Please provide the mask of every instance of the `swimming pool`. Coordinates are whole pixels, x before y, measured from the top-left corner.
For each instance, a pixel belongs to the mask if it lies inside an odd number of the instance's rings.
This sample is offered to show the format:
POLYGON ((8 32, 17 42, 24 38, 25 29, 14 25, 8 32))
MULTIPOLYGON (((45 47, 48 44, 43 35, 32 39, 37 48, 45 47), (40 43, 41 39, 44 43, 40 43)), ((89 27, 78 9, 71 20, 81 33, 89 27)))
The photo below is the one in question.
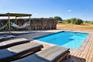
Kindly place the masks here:
POLYGON ((68 31, 63 31, 61 32, 60 32, 48 35, 40 37, 34 38, 37 40, 38 40, 52 44, 59 45, 57 46, 62 46, 68 48, 80 48, 80 46, 84 43, 84 39, 85 41, 88 36, 88 33, 72 32, 68 31))

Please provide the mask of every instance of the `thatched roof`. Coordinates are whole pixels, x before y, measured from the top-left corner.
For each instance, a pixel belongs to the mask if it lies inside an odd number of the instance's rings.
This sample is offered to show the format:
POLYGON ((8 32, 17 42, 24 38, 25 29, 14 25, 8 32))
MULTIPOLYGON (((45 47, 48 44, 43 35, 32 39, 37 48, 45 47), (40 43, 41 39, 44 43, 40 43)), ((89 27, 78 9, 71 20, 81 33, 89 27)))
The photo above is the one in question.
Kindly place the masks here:
POLYGON ((32 14, 28 14, 18 13, 6 13, 4 14, 0 14, 1 17, 5 17, 3 16, 8 17, 6 16, 15 17, 21 17, 32 16, 32 14))

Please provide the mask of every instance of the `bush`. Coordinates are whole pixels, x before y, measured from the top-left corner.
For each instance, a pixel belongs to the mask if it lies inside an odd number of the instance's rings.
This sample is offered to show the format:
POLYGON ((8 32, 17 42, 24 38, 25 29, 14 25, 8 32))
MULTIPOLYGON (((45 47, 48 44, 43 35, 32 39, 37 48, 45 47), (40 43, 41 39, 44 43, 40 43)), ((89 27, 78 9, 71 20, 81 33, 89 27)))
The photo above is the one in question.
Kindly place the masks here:
POLYGON ((68 24, 72 23, 71 22, 71 20, 67 19, 68 20, 64 20, 63 23, 68 24))
POLYGON ((93 24, 93 21, 84 21, 84 24, 93 24))
POLYGON ((75 24, 79 25, 83 23, 84 22, 80 19, 75 18, 71 18, 71 19, 64 20, 64 23, 68 23, 75 24))

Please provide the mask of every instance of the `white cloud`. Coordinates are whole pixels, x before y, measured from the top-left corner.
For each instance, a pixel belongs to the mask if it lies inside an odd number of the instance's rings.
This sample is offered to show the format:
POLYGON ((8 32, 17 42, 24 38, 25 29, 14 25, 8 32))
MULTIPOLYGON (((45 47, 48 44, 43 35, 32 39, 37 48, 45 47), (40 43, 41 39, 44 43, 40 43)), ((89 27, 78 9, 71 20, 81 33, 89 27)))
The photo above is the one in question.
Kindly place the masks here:
POLYGON ((69 12, 69 13, 73 11, 69 9, 66 11, 69 12))

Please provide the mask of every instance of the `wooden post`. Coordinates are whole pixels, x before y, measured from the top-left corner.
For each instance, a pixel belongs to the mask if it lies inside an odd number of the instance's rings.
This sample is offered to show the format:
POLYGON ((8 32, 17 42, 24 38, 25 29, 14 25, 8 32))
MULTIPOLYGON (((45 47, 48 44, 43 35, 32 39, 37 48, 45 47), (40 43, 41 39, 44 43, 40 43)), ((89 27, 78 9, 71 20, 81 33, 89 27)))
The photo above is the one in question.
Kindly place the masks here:
POLYGON ((16 25, 17 23, 17 17, 16 15, 15 19, 16 25))
POLYGON ((8 14, 8 18, 9 28, 9 34, 11 34, 11 25, 10 20, 10 16, 8 14))
MULTIPOLYGON (((17 16, 15 16, 15 24, 17 24, 17 16)), ((18 30, 17 28, 15 31, 18 30)))
POLYGON ((29 24, 30 22, 29 32, 31 29, 31 16, 29 16, 29 24))

